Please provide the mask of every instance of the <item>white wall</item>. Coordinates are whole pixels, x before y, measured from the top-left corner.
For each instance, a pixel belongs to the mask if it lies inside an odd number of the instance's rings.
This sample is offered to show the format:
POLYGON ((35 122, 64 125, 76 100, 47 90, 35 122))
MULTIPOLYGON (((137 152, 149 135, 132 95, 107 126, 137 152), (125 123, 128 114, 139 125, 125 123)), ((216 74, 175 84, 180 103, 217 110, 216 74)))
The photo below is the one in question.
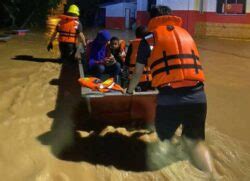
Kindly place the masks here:
POLYGON ((250 0, 247 0, 246 11, 248 13, 250 13, 250 0))
POLYGON ((157 5, 164 5, 168 6, 173 10, 196 10, 197 5, 195 4, 197 4, 197 0, 157 0, 157 5))
POLYGON ((217 0, 204 0, 204 11, 207 12, 216 12, 217 0))
POLYGON ((130 3, 124 3, 123 8, 124 15, 122 16, 125 16, 125 8, 129 8, 131 11, 131 15, 130 13, 131 18, 135 18, 136 16, 136 8, 137 8, 136 4, 130 3))
MULTIPOLYGON (((200 6, 201 0, 157 0, 157 4, 160 5, 166 5, 173 9, 174 10, 200 10, 200 6)), ((216 12, 217 0, 203 0, 203 11, 206 12, 216 12)), ((147 0, 137 0, 137 11, 147 11, 147 0)), ((247 3, 246 12, 250 13, 250 0, 247 0, 247 3)))
POLYGON ((110 5, 106 7, 106 17, 122 17, 124 16, 123 9, 124 9, 123 7, 123 3, 119 3, 119 4, 110 5))
POLYGON ((127 8, 131 9, 131 15, 134 15, 135 17, 136 12, 135 14, 136 8, 136 4, 130 3, 121 3, 117 4, 106 6, 106 17, 125 17, 125 8, 127 8))
POLYGON ((148 0, 137 0, 137 11, 147 11, 148 5, 148 0))

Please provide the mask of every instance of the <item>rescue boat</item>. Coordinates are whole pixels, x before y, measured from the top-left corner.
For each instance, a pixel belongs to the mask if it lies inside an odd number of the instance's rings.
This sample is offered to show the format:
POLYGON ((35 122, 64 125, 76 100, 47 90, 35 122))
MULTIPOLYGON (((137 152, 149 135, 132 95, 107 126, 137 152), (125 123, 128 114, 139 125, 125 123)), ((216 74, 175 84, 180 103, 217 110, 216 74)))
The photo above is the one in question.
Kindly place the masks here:
MULTIPOLYGON (((94 121, 102 121, 103 123, 112 124, 138 121, 140 123, 152 123, 154 120, 155 114, 156 100, 156 96, 159 92, 157 90, 153 90, 142 92, 136 92, 130 96, 124 94, 118 91, 111 92, 107 92, 93 91, 92 89, 85 87, 81 87, 81 96, 86 102, 88 108, 89 118, 94 121)), ((86 60, 86 56, 83 61, 79 61, 79 66, 80 78, 84 78, 88 77, 84 70, 84 65, 86 60)))

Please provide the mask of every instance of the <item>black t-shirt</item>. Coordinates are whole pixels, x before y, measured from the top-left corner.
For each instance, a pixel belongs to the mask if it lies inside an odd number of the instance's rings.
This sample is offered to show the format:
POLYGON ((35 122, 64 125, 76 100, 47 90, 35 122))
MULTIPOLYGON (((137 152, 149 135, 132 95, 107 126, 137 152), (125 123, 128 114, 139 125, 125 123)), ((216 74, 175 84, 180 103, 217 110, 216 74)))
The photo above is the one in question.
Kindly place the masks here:
POLYGON ((127 50, 126 56, 125 59, 125 65, 128 66, 130 65, 130 60, 132 53, 132 44, 130 44, 127 50))
POLYGON ((137 56, 137 61, 135 62, 140 63, 146 65, 147 65, 148 59, 150 57, 151 51, 150 46, 146 40, 144 39, 142 39, 139 45, 137 56))

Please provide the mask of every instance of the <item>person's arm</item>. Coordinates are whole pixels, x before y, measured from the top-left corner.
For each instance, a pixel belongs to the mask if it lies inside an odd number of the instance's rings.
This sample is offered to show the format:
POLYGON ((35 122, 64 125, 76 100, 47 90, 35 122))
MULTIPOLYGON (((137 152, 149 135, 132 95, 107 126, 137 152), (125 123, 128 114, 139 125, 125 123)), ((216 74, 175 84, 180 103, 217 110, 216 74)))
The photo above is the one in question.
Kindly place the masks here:
POLYGON ((145 41, 147 40, 142 40, 139 46, 138 52, 137 55, 137 61, 135 69, 135 71, 132 76, 132 78, 130 82, 129 87, 127 91, 128 94, 133 94, 133 92, 139 82, 140 78, 143 73, 144 68, 147 63, 147 59, 149 58, 151 52, 150 49, 149 44, 145 41))
POLYGON ((53 42, 56 38, 58 30, 57 32, 57 28, 58 28, 57 26, 53 33, 47 46, 47 50, 50 51, 52 48, 53 50, 53 42))
POLYGON ((78 39, 78 43, 76 45, 76 49, 75 58, 77 59, 81 59, 81 55, 82 51, 87 45, 85 35, 83 34, 83 30, 82 25, 83 24, 79 23, 77 32, 78 36, 77 34, 78 39))
POLYGON ((57 34, 57 30, 55 30, 52 35, 50 40, 51 44, 55 39, 57 34))
POLYGON ((86 38, 83 32, 83 27, 80 21, 79 23, 77 32, 78 34, 78 39, 79 41, 77 42, 82 43, 82 46, 85 47, 87 46, 86 39, 86 38))
POLYGON ((79 43, 80 41, 85 48, 87 45, 85 36, 82 31, 81 33, 80 31, 79 36, 79 43))
POLYGON ((132 94, 134 90, 139 82, 140 78, 143 73, 144 67, 145 65, 140 63, 136 63, 135 71, 132 76, 132 80, 131 78, 129 85, 127 92, 127 93, 132 94))

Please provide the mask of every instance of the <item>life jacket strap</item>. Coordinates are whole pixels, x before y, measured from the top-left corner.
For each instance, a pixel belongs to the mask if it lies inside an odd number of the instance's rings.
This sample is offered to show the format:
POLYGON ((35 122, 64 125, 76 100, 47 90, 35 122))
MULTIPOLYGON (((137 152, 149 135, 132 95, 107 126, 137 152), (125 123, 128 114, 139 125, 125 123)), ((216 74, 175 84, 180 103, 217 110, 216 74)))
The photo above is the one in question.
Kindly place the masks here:
POLYGON ((167 51, 163 51, 163 57, 159 59, 152 63, 151 68, 151 70, 156 66, 164 61, 165 67, 159 69, 153 72, 153 76, 154 76, 164 71, 166 71, 167 75, 171 74, 170 73, 170 70, 177 69, 195 69, 196 74, 200 73, 199 72, 202 68, 201 66, 197 64, 197 61, 199 61, 199 57, 196 55, 195 54, 193 50, 191 52, 193 53, 189 54, 182 54, 168 55, 167 57, 166 52, 167 51), (168 65, 168 61, 174 59, 192 59, 194 60, 194 64, 184 64, 172 65, 168 65))
MULTIPOLYGON (((143 71, 143 74, 150 74, 152 72, 150 71, 143 71)), ((129 74, 133 74, 134 72, 133 71, 129 71, 129 74)))
POLYGON ((60 34, 60 36, 71 37, 76 37, 76 33, 72 33, 64 31, 58 31, 60 34))

